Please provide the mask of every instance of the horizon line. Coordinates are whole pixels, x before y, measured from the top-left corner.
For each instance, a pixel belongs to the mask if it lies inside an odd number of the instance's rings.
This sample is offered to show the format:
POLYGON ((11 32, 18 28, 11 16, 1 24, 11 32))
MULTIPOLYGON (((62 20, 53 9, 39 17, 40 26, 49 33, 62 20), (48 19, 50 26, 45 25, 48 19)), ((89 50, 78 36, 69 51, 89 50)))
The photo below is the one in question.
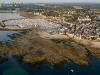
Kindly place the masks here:
MULTIPOLYGON (((61 2, 25 2, 23 3, 100 3, 100 2, 63 2, 59 1, 61 2)), ((10 1, 13 2, 17 2, 17 1, 10 1)), ((1 3, 6 3, 4 2, 0 2, 1 3)), ((22 2, 24 1, 18 1, 21 2, 22 2)), ((8 0, 8 2, 9 2, 9 1, 8 0)))
POLYGON ((100 2, 23 2, 26 3, 100 3, 100 2))

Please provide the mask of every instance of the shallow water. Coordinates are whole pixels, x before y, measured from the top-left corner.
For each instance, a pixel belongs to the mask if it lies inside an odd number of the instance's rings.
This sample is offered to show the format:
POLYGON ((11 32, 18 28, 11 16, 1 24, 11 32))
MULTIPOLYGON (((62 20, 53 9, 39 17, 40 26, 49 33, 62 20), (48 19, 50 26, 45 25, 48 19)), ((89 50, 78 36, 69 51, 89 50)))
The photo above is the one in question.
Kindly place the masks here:
POLYGON ((10 19, 21 18, 25 18, 19 15, 21 14, 14 13, 0 13, 0 21, 10 19))
POLYGON ((19 34, 20 31, 0 31, 0 42, 5 42, 12 41, 12 39, 8 36, 11 35, 16 33, 19 34))
POLYGON ((6 62, 2 64, 0 64, 0 75, 100 75, 100 70, 99 72, 100 68, 100 66, 99 62, 100 64, 100 59, 95 58, 93 57, 90 62, 92 64, 89 66, 80 66, 76 65, 70 61, 68 59, 68 62, 64 63, 66 64, 60 65, 57 67, 52 66, 49 64, 42 64, 40 67, 36 68, 29 67, 28 65, 24 64, 20 64, 17 60, 17 59, 10 57, 8 62, 6 62))
MULTIPOLYGON (((13 40, 9 37, 7 36, 17 33, 19 33, 19 31, 0 31, 0 42, 6 42, 11 41, 13 40)), ((19 15, 21 14, 13 13, 0 13, 0 21, 8 19, 12 19, 19 18, 25 18, 22 16, 19 15)), ((11 28, 9 27, 13 28, 17 28, 17 26, 7 26, 4 28, 11 28)), ((12 25, 10 23, 6 22, 4 23, 7 25, 12 25)), ((1 26, 1 28, 2 28, 2 27, 1 26)))

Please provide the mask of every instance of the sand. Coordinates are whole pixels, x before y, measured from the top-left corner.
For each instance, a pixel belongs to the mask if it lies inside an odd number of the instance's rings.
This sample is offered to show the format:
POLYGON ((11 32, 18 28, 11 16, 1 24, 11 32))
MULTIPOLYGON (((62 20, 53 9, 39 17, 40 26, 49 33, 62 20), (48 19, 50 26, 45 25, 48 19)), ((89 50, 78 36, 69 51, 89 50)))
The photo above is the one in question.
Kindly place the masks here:
MULTIPOLYGON (((44 31, 38 31, 39 36, 42 38, 48 39, 59 38, 63 38, 65 39, 70 38, 68 36, 59 34, 53 35, 50 34, 44 31)), ((74 37, 75 41, 78 41, 83 44, 88 45, 90 44, 92 47, 100 48, 100 42, 90 41, 92 40, 79 39, 75 39, 74 37)))
POLYGON ((53 35, 50 34, 44 31, 39 31, 38 33, 42 39, 43 38, 49 39, 56 38, 66 38, 64 39, 68 38, 68 36, 59 34, 53 35))

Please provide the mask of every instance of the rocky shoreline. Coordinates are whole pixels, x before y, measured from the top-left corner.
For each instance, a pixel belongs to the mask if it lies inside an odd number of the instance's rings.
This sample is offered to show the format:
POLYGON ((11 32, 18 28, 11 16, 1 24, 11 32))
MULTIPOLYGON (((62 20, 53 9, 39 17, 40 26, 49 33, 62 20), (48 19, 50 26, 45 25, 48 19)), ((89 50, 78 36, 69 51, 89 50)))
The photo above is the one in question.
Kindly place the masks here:
POLYGON ((33 65, 37 63, 42 62, 50 63, 52 65, 60 64, 61 63, 68 60, 68 59, 74 62, 75 64, 80 65, 89 65, 89 57, 87 52, 83 46, 78 44, 73 41, 69 39, 51 39, 53 40, 48 39, 44 39, 39 36, 37 32, 38 32, 36 28, 34 31, 30 31, 30 32, 24 35, 14 39, 16 41, 8 43, 7 43, 0 46, 0 54, 9 54, 9 53, 13 55, 11 56, 18 57, 19 57, 22 63, 29 64, 33 64, 33 65))
POLYGON ((15 41, 6 43, 4 44, 0 44, 0 54, 4 55, 9 54, 10 54, 14 57, 16 57, 20 58, 21 63, 34 65, 38 63, 42 63, 44 62, 52 64, 50 65, 55 65, 59 64, 63 62, 67 62, 67 60, 71 60, 74 63, 78 65, 84 66, 85 65, 89 65, 90 55, 91 54, 93 56, 100 58, 100 48, 96 48, 91 46, 88 42, 87 40, 88 45, 78 42, 77 43, 75 39, 68 38, 64 39, 66 38, 53 38, 53 37, 49 39, 45 38, 43 38, 37 33, 41 31, 42 30, 35 28, 34 29, 34 30, 28 32, 22 36, 17 37, 19 38, 14 38, 15 41))
POLYGON ((8 61, 8 58, 0 56, 0 64, 4 63, 4 62, 8 61))

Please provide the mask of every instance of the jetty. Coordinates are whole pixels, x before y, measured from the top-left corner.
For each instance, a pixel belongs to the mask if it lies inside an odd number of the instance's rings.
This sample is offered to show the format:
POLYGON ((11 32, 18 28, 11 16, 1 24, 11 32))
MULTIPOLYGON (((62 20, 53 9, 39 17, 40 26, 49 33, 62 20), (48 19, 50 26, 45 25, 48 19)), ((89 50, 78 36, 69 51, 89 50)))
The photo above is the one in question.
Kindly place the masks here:
POLYGON ((1 27, 5 27, 5 26, 4 22, 0 21, 0 25, 1 27))
POLYGON ((15 13, 15 11, 12 11, 0 10, 0 13, 15 13))
POLYGON ((62 26, 61 25, 47 20, 48 19, 38 18, 19 18, 15 19, 10 19, 4 20, 0 23, 3 23, 1 24, 2 28, 0 28, 0 30, 8 30, 9 32, 9 30, 13 31, 11 30, 16 31, 29 30, 31 30, 35 27, 45 30, 49 30, 48 33, 54 33, 54 29, 56 34, 57 32, 58 34, 58 28, 62 26), (16 26, 19 28, 6 28, 6 26, 16 26), (6 21, 10 23, 12 25, 5 25, 5 23, 6 21))
POLYGON ((26 18, 17 18, 15 19, 9 19, 1 21, 4 22, 13 20, 17 20, 28 19, 26 18))
POLYGON ((0 31, 18 31, 29 30, 33 30, 35 28, 0 28, 0 31))

